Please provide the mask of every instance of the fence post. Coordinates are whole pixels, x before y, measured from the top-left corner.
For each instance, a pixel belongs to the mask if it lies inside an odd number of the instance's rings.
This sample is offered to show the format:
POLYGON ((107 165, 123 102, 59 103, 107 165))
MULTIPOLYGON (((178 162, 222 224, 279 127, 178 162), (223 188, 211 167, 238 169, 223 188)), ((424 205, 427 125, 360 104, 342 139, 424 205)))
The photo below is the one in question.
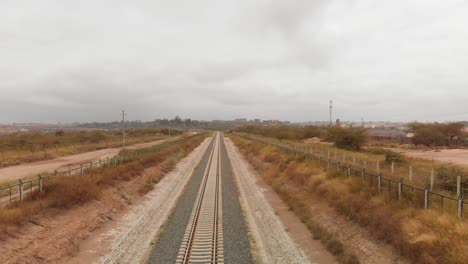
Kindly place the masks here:
POLYGON ((328 153, 327 164, 328 169, 330 166, 330 151, 328 148, 328 153))
POLYGON ((413 176, 413 169, 412 165, 409 165, 409 181, 412 182, 413 176))
POLYGON ((391 174, 393 177, 394 173, 394 161, 392 161, 391 164, 391 174))
POLYGON ((429 207, 429 186, 426 186, 424 192, 424 209, 428 209, 429 207))
POLYGON ((20 202, 23 202, 24 195, 23 188, 23 183, 22 179, 19 179, 18 182, 19 190, 19 194, 20 202))
POLYGON ((43 180, 42 175, 39 174, 38 176, 39 180, 39 192, 42 192, 43 190, 43 180))
POLYGON ((461 193, 461 177, 459 176, 457 176, 457 197, 459 197, 461 193))
POLYGON ((430 177, 430 191, 433 191, 434 183, 434 170, 432 167, 430 177))
POLYGON ((463 214, 463 206, 464 194, 462 194, 459 196, 458 203, 458 217, 461 218, 463 214))
POLYGON ((376 163, 376 168, 378 174, 380 171, 380 162, 378 159, 376 163))
POLYGON ((380 174, 382 173, 378 174, 378 179, 377 177, 378 181, 378 192, 381 193, 381 182, 382 174, 380 174))
POLYGON ((69 168, 68 173, 69 171, 69 175, 71 175, 71 168, 69 168))
POLYGON ((366 169, 362 169, 362 171, 361 178, 363 182, 364 180, 364 178, 366 173, 366 169))
POLYGON ((93 166, 93 162, 91 160, 90 165, 90 170, 93 166))
POLYGON ((353 167, 355 164, 356 159, 355 161, 355 155, 353 155, 352 161, 353 167))
POLYGON ((83 164, 80 164, 80 166, 81 176, 83 173, 83 164))
POLYGON ((403 180, 401 177, 398 183, 398 200, 401 200, 402 194, 402 188, 403 180))

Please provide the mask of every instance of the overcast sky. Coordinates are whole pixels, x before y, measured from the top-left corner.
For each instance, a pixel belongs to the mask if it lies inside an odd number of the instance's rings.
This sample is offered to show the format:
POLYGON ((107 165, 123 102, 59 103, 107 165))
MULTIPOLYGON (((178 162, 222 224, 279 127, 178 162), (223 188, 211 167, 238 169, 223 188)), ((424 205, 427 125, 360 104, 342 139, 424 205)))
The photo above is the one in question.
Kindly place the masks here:
POLYGON ((364 0, 306 0, 302 1, 240 0, 225 1, 203 0, 172 1, 144 0, 43 0, 39 1, 1 0, 0 8, 0 123, 23 122, 117 121, 122 107, 127 110, 129 119, 149 120, 175 117, 210 120, 214 119, 253 118, 303 121, 328 119, 328 101, 333 98, 335 116, 345 120, 387 120, 391 121, 428 120, 468 120, 468 2, 452 0, 398 0, 386 1, 364 0))

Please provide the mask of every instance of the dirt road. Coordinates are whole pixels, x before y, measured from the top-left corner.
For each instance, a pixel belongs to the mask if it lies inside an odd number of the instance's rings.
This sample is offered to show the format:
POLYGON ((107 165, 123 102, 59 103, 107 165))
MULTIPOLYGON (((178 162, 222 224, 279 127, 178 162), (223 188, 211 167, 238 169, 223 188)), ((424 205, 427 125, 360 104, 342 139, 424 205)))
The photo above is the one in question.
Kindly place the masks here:
MULTIPOLYGON (((47 172, 51 172, 78 164, 97 160, 109 158, 119 153, 123 148, 110 148, 94 151, 73 155, 61 157, 55 159, 36 162, 29 163, 3 168, 0 169, 0 182, 10 181, 37 175, 38 173, 47 172)), ((127 146, 126 149, 133 149, 146 147, 163 142, 164 140, 155 141, 127 146)))

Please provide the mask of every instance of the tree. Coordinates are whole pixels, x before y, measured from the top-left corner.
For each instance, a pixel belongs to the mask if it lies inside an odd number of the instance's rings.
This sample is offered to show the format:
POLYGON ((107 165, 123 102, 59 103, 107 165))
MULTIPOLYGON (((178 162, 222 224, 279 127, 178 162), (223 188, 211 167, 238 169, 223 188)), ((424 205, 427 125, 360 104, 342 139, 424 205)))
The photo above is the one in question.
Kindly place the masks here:
POLYGON ((367 139, 367 134, 365 130, 361 128, 346 128, 335 126, 328 128, 327 135, 327 140, 334 142, 336 147, 344 149, 353 150, 360 150, 365 143, 367 139))
POLYGON ((412 123, 408 125, 409 129, 414 135, 412 140, 415 145, 421 144, 428 146, 439 146, 450 145, 457 137, 457 139, 463 136, 463 130, 464 124, 459 122, 453 123, 430 123, 426 124, 420 123, 412 123))

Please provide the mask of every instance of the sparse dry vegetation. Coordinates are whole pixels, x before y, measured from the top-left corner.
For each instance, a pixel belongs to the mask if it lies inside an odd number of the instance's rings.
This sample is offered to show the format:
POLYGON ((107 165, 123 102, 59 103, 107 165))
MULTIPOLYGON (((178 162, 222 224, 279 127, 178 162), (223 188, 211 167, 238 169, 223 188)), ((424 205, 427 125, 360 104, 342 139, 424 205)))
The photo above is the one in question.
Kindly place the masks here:
POLYGON ((70 176, 58 176, 49 180, 44 181, 44 190, 42 193, 34 192, 32 201, 29 199, 22 203, 17 203, 0 210, 0 237, 6 234, 11 226, 18 225, 28 220, 33 216, 44 211, 49 208, 66 209, 98 198, 103 189, 116 185, 123 181, 130 181, 136 177, 140 176, 146 168, 155 168, 144 184, 140 187, 139 191, 142 195, 153 189, 154 185, 161 180, 164 175, 173 169, 178 161, 187 155, 204 140, 204 135, 199 135, 185 141, 165 147, 156 152, 134 158, 120 166, 108 168, 102 168, 89 170, 84 175, 70 176))
POLYGON ((468 224, 464 221, 459 221, 455 216, 443 213, 437 210, 427 210, 414 208, 405 203, 390 199, 386 194, 376 195, 367 185, 363 185, 358 178, 342 176, 340 172, 331 170, 326 173, 314 162, 307 160, 302 156, 295 156, 288 154, 277 148, 237 137, 231 137, 240 150, 264 179, 277 191, 282 198, 311 230, 315 239, 320 239, 329 251, 338 256, 341 263, 358 263, 357 258, 333 234, 311 219, 312 212, 308 209, 311 201, 320 201, 331 205, 336 211, 370 230, 375 237, 390 244, 401 254, 415 263, 468 263, 468 253, 465 248, 468 243, 468 224))
MULTIPOLYGON (((0 167, 15 165, 21 163, 47 159, 110 147, 119 147, 122 139, 121 132, 117 131, 64 131, 60 130, 53 132, 22 132, 0 135, 0 167)), ((132 143, 138 143, 152 141, 160 139, 169 134, 169 129, 142 129, 138 130, 131 130, 127 132, 128 141, 132 143)), ((180 135, 183 131, 171 129, 171 135, 180 135)))

